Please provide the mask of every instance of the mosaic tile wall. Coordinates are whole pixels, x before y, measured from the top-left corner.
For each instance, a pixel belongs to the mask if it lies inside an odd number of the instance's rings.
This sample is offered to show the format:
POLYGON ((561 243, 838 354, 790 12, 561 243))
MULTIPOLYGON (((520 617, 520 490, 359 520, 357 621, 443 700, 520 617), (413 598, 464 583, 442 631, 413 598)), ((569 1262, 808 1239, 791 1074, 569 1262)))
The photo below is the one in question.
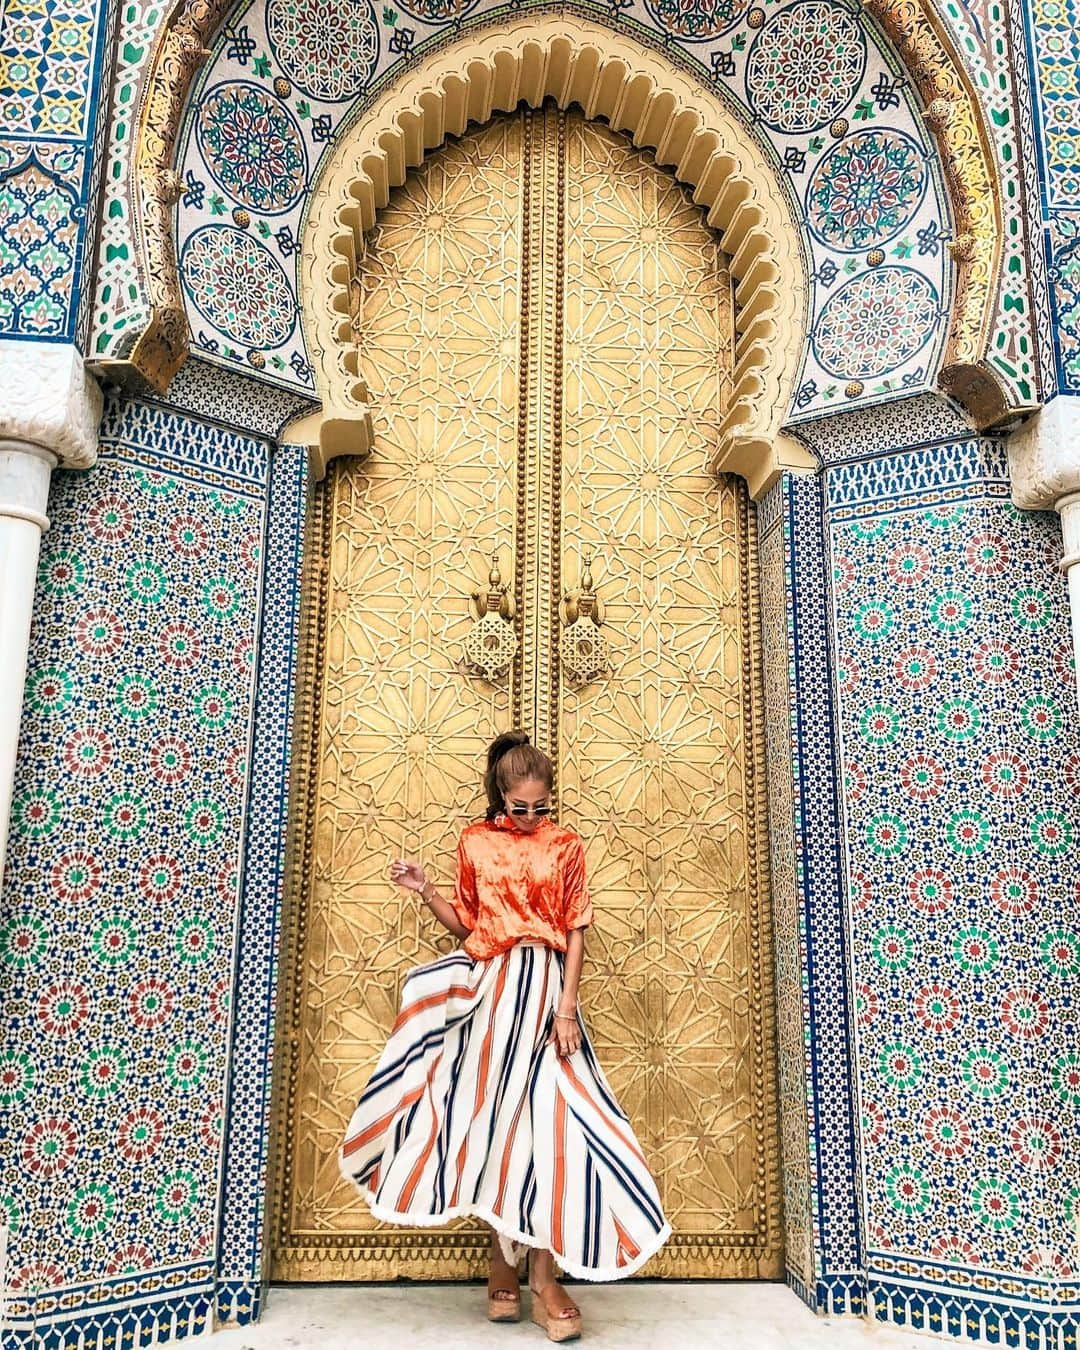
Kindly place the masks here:
POLYGON ((1042 220, 1054 317, 1054 350, 1057 362, 1057 388, 1071 394, 1080 394, 1080 122, 1077 105, 1080 98, 1080 10, 1076 0, 1028 0, 1024 12, 1033 79, 1037 94, 1035 116, 1041 185, 1042 220))
MULTIPOLYGON (((858 1174, 855 1083, 840 816, 840 781, 836 739, 827 566, 821 475, 782 477, 780 499, 775 509, 783 539, 786 598, 785 609, 790 701, 786 725, 793 775, 792 830, 796 907, 797 957, 788 940, 787 967, 799 971, 804 1035, 801 1074, 806 1105, 813 1268, 811 1283, 790 1271, 790 1283, 810 1306, 820 1311, 862 1313, 865 1306, 857 1190, 852 1181, 858 1174)), ((793 1063, 789 1074, 795 1082, 801 1069, 793 1063)), ((771 525, 766 511, 766 541, 771 525)))
POLYGON ((827 466, 854 459, 869 459, 897 447, 919 448, 969 436, 970 429, 964 419, 938 395, 921 394, 870 409, 857 410, 818 420, 799 429, 799 437, 811 450, 819 462, 827 466))
POLYGON ((9 0, 0 11, 0 337, 56 341, 83 339, 78 323, 80 295, 87 286, 85 254, 92 256, 94 187, 105 159, 99 89, 108 82, 111 22, 116 8, 95 0, 9 0))
POLYGON ((1055 513, 1020 513, 1010 504, 1004 451, 994 442, 962 440, 869 461, 841 463, 824 474, 830 540, 851 951, 857 1030, 868 1294, 876 1316, 914 1326, 1034 1347, 1056 1311, 1075 1336, 1080 1306, 1075 1228, 1080 1200, 1080 1050, 1077 995, 1080 990, 1080 738, 1077 734, 1067 590, 1058 571, 1062 533, 1055 513))
POLYGON ((1061 389, 1071 395, 1080 394, 1080 214, 1057 213, 1047 226, 1047 247, 1050 258, 1049 276, 1055 303, 1055 347, 1061 389))
POLYGON ((856 1131, 850 1006, 847 992, 843 887, 838 827, 839 789, 834 742, 821 477, 783 477, 758 507, 759 547, 767 729, 766 745, 775 944, 780 1106, 788 1282, 810 1307, 819 1312, 862 1314, 866 1307, 858 1224, 856 1131))
POLYGON ((100 464, 90 472, 55 475, 36 597, 0 934, 0 1095, 7 1145, 0 1150, 0 1201, 12 1229, 7 1262, 15 1343, 38 1346, 69 1318, 111 1335, 126 1326, 197 1331, 207 1317, 214 1287, 227 1036, 233 992, 241 818, 246 784, 267 474, 268 443, 141 404, 113 404, 107 409, 100 464))
POLYGON ((269 386, 251 374, 209 363, 192 355, 180 369, 160 401, 173 408, 273 439, 281 436, 292 421, 317 409, 320 405, 312 397, 291 389, 269 386))
POLYGON ((267 498, 265 581, 261 610, 256 687, 235 964, 236 1007, 229 1054, 227 1113, 229 1124, 223 1157, 216 1313, 221 1320, 251 1321, 259 1316, 264 1288, 272 1077, 280 931, 283 897, 293 731, 304 523, 309 484, 306 446, 282 445, 273 452, 267 498))

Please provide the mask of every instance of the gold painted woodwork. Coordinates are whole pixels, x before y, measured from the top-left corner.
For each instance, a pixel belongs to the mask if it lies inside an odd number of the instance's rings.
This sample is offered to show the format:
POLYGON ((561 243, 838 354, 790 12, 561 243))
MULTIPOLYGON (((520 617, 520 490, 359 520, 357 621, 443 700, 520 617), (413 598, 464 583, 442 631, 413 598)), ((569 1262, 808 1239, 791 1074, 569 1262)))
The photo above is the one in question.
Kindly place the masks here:
POLYGON ((598 921, 588 937, 582 998, 602 1062, 654 1165, 675 1234, 647 1271, 669 1276, 773 1277, 783 1273, 754 514, 743 480, 711 471, 711 454, 732 388, 734 297, 729 260, 684 188, 610 129, 549 107, 501 119, 432 155, 393 195, 364 244, 351 320, 374 415, 375 442, 367 458, 336 461, 316 494, 303 635, 298 816, 292 840, 272 1227, 274 1277, 319 1280, 473 1276, 484 1271, 488 1232, 472 1219, 432 1231, 377 1224, 337 1170, 336 1146, 392 1024, 405 971, 455 943, 385 878, 391 856, 421 858, 446 892, 459 829, 482 812, 478 778, 485 744, 501 728, 523 722, 556 759, 561 818, 584 834, 598 921), (460 657, 477 579, 511 540, 520 654, 507 680, 492 685, 469 675, 460 657), (593 555, 613 673, 577 690, 558 676, 562 592, 578 583, 581 550, 593 555))
POLYGON ((590 874, 602 914, 591 936, 582 996, 600 1059, 654 1166, 676 1237, 651 1267, 656 1274, 780 1275, 780 1228, 763 727, 754 725, 756 574, 745 483, 709 472, 710 457, 732 388, 734 303, 728 260, 683 190, 603 127, 574 119, 567 152, 565 370, 562 513, 577 542, 603 563, 605 626, 617 675, 560 697, 561 812, 587 840, 590 874))
POLYGON ((522 263, 523 284, 517 523, 515 550, 517 594, 520 598, 522 645, 514 670, 514 722, 529 729, 533 740, 558 765, 557 691, 559 670, 556 657, 563 543, 561 539, 558 480, 561 444, 563 282, 561 257, 564 230, 565 118, 552 106, 523 117, 525 148, 522 182, 524 231, 522 263))

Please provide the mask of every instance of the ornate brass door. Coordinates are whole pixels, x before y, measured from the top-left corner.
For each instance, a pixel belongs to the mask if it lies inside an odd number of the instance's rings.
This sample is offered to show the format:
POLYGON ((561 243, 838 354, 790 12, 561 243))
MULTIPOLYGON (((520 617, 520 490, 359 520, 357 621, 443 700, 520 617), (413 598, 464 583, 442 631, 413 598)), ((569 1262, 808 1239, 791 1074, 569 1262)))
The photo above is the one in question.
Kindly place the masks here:
POLYGON ((548 109, 505 117, 431 155, 383 211, 359 265, 354 322, 362 371, 377 408, 375 448, 364 460, 337 461, 317 494, 307 601, 301 766, 286 945, 273 1236, 275 1278, 321 1280, 462 1276, 482 1271, 487 1231, 475 1221, 415 1232, 375 1224, 336 1168, 337 1143, 394 1017, 403 972, 454 944, 385 879, 391 856, 419 857, 448 888, 458 830, 482 812, 478 773, 487 740, 507 726, 525 724, 558 765, 558 810, 585 838, 598 922, 588 936, 583 1001, 603 1065, 656 1168, 675 1235, 649 1271, 676 1276, 778 1276, 782 1263, 753 510, 740 480, 710 474, 708 460, 732 377, 733 293, 725 259, 685 190, 621 137, 575 114, 548 109), (578 582, 580 554, 590 550, 614 664, 611 674, 578 688, 561 677, 557 658, 562 591, 578 582), (504 683, 485 683, 466 667, 461 648, 493 553, 500 555, 516 601, 519 652, 504 683))

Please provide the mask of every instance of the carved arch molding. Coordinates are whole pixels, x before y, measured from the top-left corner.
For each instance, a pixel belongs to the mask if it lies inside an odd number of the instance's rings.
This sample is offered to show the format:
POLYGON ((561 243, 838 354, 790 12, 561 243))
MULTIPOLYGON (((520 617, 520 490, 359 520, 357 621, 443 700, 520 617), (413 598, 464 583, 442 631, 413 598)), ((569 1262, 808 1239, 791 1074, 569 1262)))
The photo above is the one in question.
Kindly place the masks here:
MULTIPOLYGON (((393 187, 447 136, 525 100, 536 107, 548 96, 606 118, 691 186, 731 257, 739 308, 736 386, 716 467, 745 474, 759 493, 784 464, 785 438, 778 439, 804 337, 806 277, 798 228, 761 149, 714 94, 632 40, 585 19, 532 14, 464 37, 407 72, 362 115, 328 161, 315 186, 305 245, 325 250, 306 261, 301 283, 310 321, 305 325, 324 409, 315 458, 318 472, 334 454, 364 450, 364 396, 347 349, 348 283, 361 236, 393 187)), ((868 0, 865 8, 885 33, 917 85, 940 154, 953 215, 957 287, 937 385, 962 405, 980 430, 1002 424, 1021 411, 986 361, 993 322, 1002 228, 994 163, 976 94, 932 7, 932 0, 868 0)), ((177 0, 162 28, 142 97, 132 169, 140 271, 152 315, 125 359, 107 363, 109 377, 121 383, 164 390, 188 354, 189 331, 182 301, 171 213, 182 186, 172 164, 186 99, 211 40, 236 0, 177 0)))
POLYGON ((446 137, 525 102, 535 108, 551 97, 563 108, 577 103, 589 119, 604 117, 613 131, 628 132, 635 144, 655 149, 658 163, 674 166, 676 177, 691 186, 730 261, 736 304, 734 384, 720 427, 714 470, 742 474, 755 496, 768 489, 785 461, 809 467, 812 461, 780 434, 804 342, 807 282, 800 237, 781 190, 749 135, 715 98, 622 35, 606 34, 586 21, 552 16, 519 25, 522 34, 511 42, 505 29, 490 31, 453 45, 395 83, 335 145, 319 178, 307 217, 300 280, 306 339, 323 408, 310 439, 317 475, 335 455, 360 453, 371 445, 366 390, 359 375, 350 290, 364 238, 391 192, 446 137), (593 40, 602 34, 604 50, 593 40))

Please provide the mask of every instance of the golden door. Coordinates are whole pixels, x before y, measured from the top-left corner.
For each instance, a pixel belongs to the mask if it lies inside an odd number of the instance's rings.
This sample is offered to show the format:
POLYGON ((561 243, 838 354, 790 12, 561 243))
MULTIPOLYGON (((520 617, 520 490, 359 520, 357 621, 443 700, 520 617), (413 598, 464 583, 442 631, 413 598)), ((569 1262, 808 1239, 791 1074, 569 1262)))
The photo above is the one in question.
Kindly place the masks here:
POLYGON ((460 828, 483 812, 479 781, 485 745, 500 729, 523 724, 556 761, 559 817, 584 836, 597 918, 588 936, 582 999, 598 1055, 653 1164, 675 1234, 646 1272, 673 1276, 774 1277, 782 1272, 772 994, 753 510, 741 479, 716 477, 707 467, 731 381, 734 296, 726 259, 685 190, 619 134, 548 107, 505 117, 433 153, 390 199, 359 263, 353 318, 362 372, 375 406, 375 448, 366 458, 337 461, 315 497, 302 668, 300 759, 286 939, 272 1228, 274 1278, 316 1280, 454 1277, 483 1273, 488 1233, 476 1220, 417 1231, 377 1224, 336 1168, 342 1130, 394 1020, 404 971, 454 945, 421 906, 386 880, 392 856, 419 858, 447 892, 460 828), (579 583, 581 555, 591 552, 612 668, 587 684, 572 683, 558 661, 562 594, 579 583), (463 649, 494 553, 516 604, 517 655, 506 675, 489 683, 468 666, 463 649))

